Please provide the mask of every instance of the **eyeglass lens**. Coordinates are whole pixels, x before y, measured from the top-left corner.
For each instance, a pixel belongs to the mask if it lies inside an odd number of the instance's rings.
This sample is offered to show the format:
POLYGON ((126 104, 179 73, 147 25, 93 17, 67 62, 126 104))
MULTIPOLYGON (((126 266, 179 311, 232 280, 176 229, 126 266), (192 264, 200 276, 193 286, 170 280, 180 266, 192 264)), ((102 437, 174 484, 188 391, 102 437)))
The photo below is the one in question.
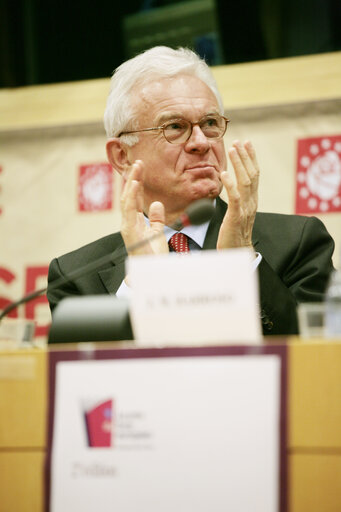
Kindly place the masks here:
MULTIPOLYGON (((184 142, 189 139, 192 129, 192 123, 186 120, 174 120, 164 125, 163 132, 166 139, 170 142, 175 142, 179 143, 184 142)), ((212 138, 212 139, 221 137, 224 133, 226 128, 226 122, 224 118, 219 116, 210 116, 204 118, 198 123, 202 131, 207 138, 212 138)))

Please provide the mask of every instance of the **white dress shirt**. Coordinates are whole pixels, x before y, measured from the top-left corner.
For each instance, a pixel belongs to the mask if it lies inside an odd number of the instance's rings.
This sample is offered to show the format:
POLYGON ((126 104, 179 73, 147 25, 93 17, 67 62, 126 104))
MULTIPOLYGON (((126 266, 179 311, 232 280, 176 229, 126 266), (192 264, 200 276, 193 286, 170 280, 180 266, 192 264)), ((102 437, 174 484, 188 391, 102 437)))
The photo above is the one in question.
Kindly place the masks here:
MULTIPOLYGON (((189 238, 189 245, 190 251, 197 250, 201 250, 203 247, 209 224, 209 220, 206 223, 198 225, 192 225, 184 227, 180 232, 188 236, 189 238)), ((117 297, 124 297, 126 298, 130 296, 131 290, 125 282, 123 281, 116 293, 117 297)), ((177 231, 168 226, 164 226, 164 231, 166 239, 168 243, 170 239, 177 231)), ((256 257, 252 263, 254 271, 258 266, 261 261, 262 257, 259 253, 255 253, 256 257)), ((149 221, 146 217, 146 222, 149 223, 149 221)))

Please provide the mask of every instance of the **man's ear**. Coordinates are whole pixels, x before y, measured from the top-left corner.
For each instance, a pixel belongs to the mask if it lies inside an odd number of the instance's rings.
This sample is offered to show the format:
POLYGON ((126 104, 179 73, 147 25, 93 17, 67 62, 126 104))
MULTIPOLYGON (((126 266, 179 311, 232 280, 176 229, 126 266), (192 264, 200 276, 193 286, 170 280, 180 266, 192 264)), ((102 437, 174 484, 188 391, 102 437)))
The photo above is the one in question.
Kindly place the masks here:
POLYGON ((125 167, 129 162, 126 147, 127 146, 123 145, 120 138, 109 138, 106 144, 106 149, 107 157, 111 165, 115 169, 121 174, 125 168, 125 167))

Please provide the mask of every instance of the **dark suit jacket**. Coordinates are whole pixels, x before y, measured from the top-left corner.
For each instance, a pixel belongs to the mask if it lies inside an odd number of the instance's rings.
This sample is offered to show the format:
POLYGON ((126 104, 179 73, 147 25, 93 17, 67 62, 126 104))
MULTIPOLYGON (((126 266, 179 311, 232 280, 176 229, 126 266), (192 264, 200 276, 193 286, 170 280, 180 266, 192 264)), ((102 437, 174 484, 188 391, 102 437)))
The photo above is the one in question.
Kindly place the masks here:
MULTIPOLYGON (((335 244, 321 221, 314 217, 265 213, 257 213, 253 231, 253 243, 255 250, 262 255, 262 260, 258 268, 260 291, 260 303, 263 333, 274 335, 296 334, 298 330, 296 307, 298 302, 322 301, 329 276, 333 267, 331 259, 335 244)), ((49 283, 107 254, 112 254, 111 262, 104 264, 92 273, 66 283, 55 289, 46 292, 52 310, 63 297, 74 295, 115 294, 121 284, 125 274, 124 259, 127 253, 120 233, 111 234, 52 261, 49 270, 49 283)), ((218 197, 215 214, 210 222, 203 249, 215 249, 220 226, 226 211, 226 204, 218 197)))

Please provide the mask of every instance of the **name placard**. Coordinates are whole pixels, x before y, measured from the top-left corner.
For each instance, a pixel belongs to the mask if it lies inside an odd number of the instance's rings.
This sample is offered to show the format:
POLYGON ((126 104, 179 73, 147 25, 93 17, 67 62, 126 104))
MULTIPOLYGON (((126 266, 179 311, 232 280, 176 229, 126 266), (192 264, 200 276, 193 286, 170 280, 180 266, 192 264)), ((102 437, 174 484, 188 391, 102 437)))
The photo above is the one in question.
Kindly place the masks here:
POLYGON ((86 355, 81 350, 49 353, 50 383, 49 476, 50 486, 47 491, 50 512, 80 510, 84 512, 103 511, 134 512, 138 510, 156 512, 227 510, 245 512, 282 512, 286 511, 285 426, 285 347, 220 347, 195 347, 94 350, 86 355))
POLYGON ((249 249, 233 249, 220 251, 198 251, 187 254, 172 253, 168 255, 134 257, 129 260, 129 276, 132 289, 131 306, 131 315, 135 339, 137 343, 154 345, 171 344, 175 345, 219 343, 261 343, 261 332, 259 316, 257 274, 252 265, 254 254, 249 249))

